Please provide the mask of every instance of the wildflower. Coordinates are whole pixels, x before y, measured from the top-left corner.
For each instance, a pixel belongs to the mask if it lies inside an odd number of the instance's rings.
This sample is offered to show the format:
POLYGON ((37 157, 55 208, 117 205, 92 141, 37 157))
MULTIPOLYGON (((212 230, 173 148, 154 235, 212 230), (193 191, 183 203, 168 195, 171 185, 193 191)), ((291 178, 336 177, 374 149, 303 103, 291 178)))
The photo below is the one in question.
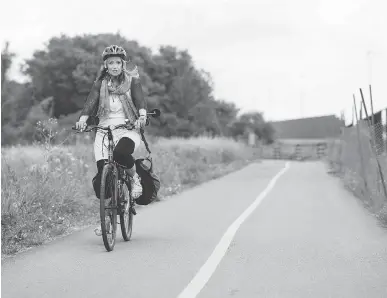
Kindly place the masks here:
POLYGON ((36 164, 34 164, 30 166, 29 171, 32 172, 37 170, 38 165, 36 164))
POLYGON ((48 164, 44 164, 41 166, 41 170, 44 172, 48 172, 48 164))

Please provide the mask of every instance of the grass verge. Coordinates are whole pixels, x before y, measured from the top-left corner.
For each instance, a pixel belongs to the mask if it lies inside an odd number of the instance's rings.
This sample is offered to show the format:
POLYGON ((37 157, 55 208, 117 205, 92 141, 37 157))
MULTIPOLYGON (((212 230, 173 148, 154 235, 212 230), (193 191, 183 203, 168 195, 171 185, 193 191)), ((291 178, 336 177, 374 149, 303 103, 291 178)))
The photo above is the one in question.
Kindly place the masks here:
POLYGON ((342 140, 337 140, 329 145, 327 161, 330 168, 330 173, 335 175, 340 178, 345 188, 361 201, 363 205, 371 214, 377 218, 381 226, 387 228, 387 199, 384 194, 383 185, 378 166, 378 162, 387 185, 387 153, 380 154, 377 159, 371 147, 367 133, 363 133, 360 139, 352 131, 352 134, 344 135, 342 140))

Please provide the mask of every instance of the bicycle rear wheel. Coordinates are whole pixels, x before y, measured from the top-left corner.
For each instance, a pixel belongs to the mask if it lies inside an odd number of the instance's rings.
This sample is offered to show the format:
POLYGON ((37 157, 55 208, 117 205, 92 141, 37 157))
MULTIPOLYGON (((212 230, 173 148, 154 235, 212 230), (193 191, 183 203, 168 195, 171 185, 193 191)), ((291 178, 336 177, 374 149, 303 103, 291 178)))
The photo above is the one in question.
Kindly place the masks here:
POLYGON ((117 221, 117 177, 115 173, 112 165, 109 164, 104 166, 101 179, 100 206, 100 210, 101 228, 104 245, 107 251, 111 251, 114 249, 116 237, 117 221))
POLYGON ((122 188, 122 195, 121 199, 122 205, 120 217, 120 222, 121 230, 123 238, 125 241, 129 241, 131 237, 132 233, 133 218, 133 214, 131 209, 132 203, 132 201, 129 190, 126 184, 127 183, 123 183, 122 188))

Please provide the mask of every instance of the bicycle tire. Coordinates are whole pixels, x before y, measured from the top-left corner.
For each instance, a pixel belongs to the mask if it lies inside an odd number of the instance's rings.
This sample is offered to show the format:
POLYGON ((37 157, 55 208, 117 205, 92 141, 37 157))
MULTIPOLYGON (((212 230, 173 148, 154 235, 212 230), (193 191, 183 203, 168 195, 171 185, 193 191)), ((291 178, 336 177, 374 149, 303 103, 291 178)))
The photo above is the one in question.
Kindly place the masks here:
POLYGON ((112 165, 108 164, 104 166, 101 179, 100 205, 100 211, 101 227, 103 242, 106 249, 109 252, 113 250, 115 245, 116 238, 117 222, 117 176, 112 165), (107 213, 110 213, 111 233, 111 239, 109 239, 109 235, 106 224, 106 217, 107 213), (110 207, 106 208, 106 200, 111 196, 111 202, 110 207), (105 211, 108 210, 108 212, 105 211))
POLYGON ((123 192, 122 193, 123 197, 120 199, 126 199, 127 201, 124 206, 125 207, 121 209, 120 216, 120 224, 122 236, 124 240, 124 241, 128 241, 131 239, 133 222, 133 214, 131 210, 132 208, 132 199, 130 195, 130 191, 126 184, 127 183, 123 183, 122 188, 123 188, 123 192))

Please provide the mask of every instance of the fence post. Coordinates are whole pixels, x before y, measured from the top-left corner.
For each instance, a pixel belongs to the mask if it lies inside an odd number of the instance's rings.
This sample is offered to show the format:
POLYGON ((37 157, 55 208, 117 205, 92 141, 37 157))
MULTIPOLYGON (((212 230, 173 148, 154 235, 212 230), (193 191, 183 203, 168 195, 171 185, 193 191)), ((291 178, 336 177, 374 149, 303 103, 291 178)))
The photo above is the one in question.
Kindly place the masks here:
POLYGON ((327 144, 325 143, 317 143, 316 146, 317 155, 318 159, 320 159, 327 155, 326 154, 327 144))
POLYGON ((297 144, 296 147, 296 153, 295 151, 296 155, 296 160, 301 160, 301 148, 300 144, 297 144))
POLYGON ((361 173, 363 180, 364 184, 364 188, 368 196, 369 191, 368 186, 368 185, 366 177, 364 168, 365 168, 363 152, 362 153, 362 149, 360 137, 360 129, 359 125, 361 120, 359 121, 357 114, 357 110, 355 96, 353 93, 354 111, 355 109, 356 121, 356 125, 358 141, 358 149, 360 158, 361 166, 361 173))
POLYGON ((281 152, 280 151, 281 149, 279 144, 276 144, 273 149, 274 151, 274 158, 276 159, 280 159, 281 152))
MULTIPOLYGON (((387 190, 385 182, 383 173, 375 147, 374 140, 372 132, 373 127, 368 127, 370 128, 371 136, 371 141, 370 141, 373 153, 374 153, 377 163, 380 177, 382 184, 385 197, 387 200, 387 190)), ((368 123, 369 124, 368 114, 367 109, 365 105, 364 97, 362 91, 361 87, 360 89, 361 97, 365 112, 368 123)))

